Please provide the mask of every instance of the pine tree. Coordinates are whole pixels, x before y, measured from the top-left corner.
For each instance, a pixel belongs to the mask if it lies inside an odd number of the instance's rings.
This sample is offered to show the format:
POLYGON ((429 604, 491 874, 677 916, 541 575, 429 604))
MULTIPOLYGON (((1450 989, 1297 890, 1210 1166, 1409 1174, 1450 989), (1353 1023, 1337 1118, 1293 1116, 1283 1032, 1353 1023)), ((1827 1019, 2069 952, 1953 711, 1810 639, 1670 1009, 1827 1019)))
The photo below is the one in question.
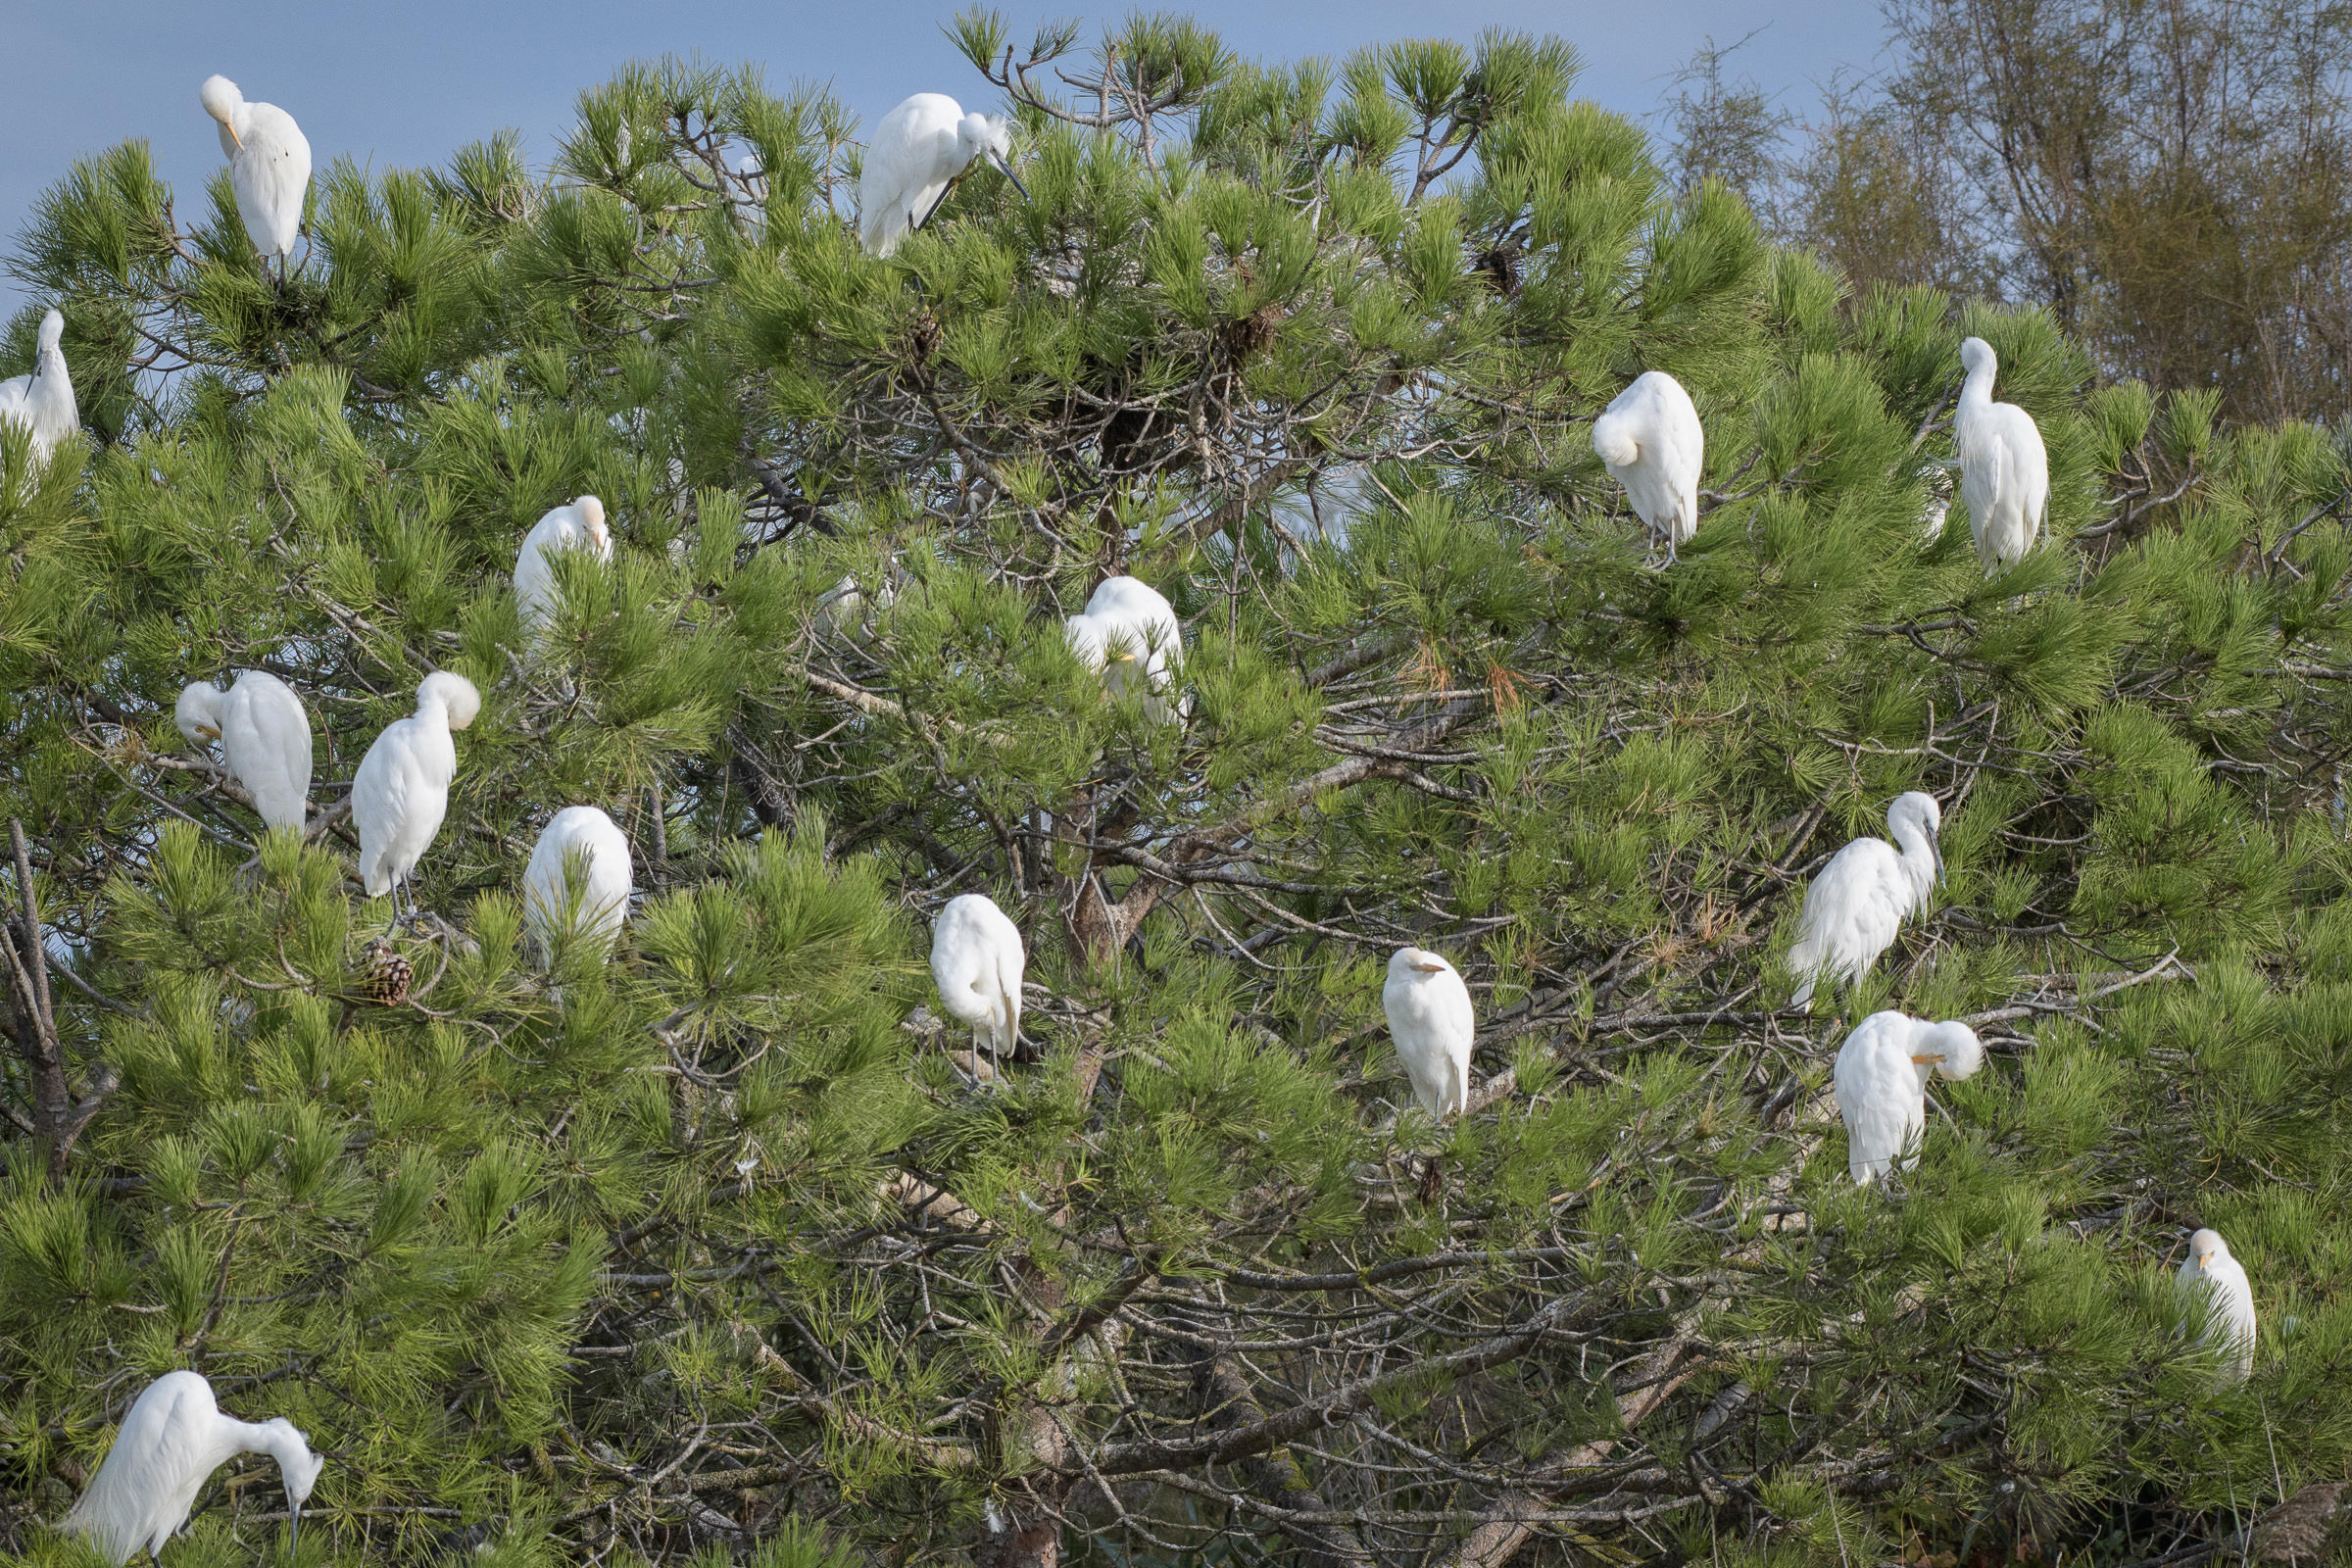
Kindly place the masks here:
MULTIPOLYGON (((1737 195, 1670 180, 1639 129, 1578 98, 1567 45, 1505 34, 1264 69, 1174 17, 1014 42, 981 12, 956 37, 1016 117, 1020 194, 981 166, 888 263, 856 245, 854 126, 832 99, 694 63, 633 67, 593 92, 544 175, 502 137, 420 173, 327 163, 282 285, 249 254, 224 184, 180 203, 131 144, 75 167, 21 238, 14 271, 62 310, 88 439, 36 472, 20 432, 0 443, 0 814, 14 820, 0 1229, 0 1541, 31 1562, 90 1560, 50 1531, 148 1378, 194 1366, 239 1415, 287 1414, 328 1458, 302 1540, 332 1561, 421 1561, 487 1543, 490 1562, 1446 1563, 1948 1559, 1990 1547, 2120 1559, 2243 1549, 2262 1512, 2352 1464, 2352 1181, 2343 1172, 2352 1012, 2341 770, 2351 741, 2346 452, 2316 425, 2224 426, 2212 397, 2103 383, 2046 315, 1844 281, 1766 240, 1737 195), (1784 958, 1804 878, 1910 788, 1941 799, 1946 884, 1876 970, 1798 1011, 1784 958), (1956 514, 1932 543, 1920 527, 1970 333, 1988 339, 2052 456, 2045 545, 1987 580, 1956 514), (358 890, 345 792, 362 753, 438 667, 483 691, 410 921, 358 890), (1977 1027, 1987 1069, 1936 1090, 1917 1169, 1853 1188, 1828 1077, 1844 1031, 1882 1006, 1977 1027), (308 831, 271 833, 172 718, 181 685, 255 668, 300 692, 319 740, 308 831), (1589 444, 1591 417, 1644 368, 1688 385, 1710 437, 1704 520, 1665 571, 1589 444), (528 936, 519 889, 534 836, 565 805, 601 806, 629 835, 641 897, 618 948, 528 936), (1022 1050, 990 1062, 941 1020, 922 961, 929 916, 969 891, 1013 914, 1030 951, 1022 1050), (1469 979, 1481 1026, 1467 1116, 1421 1112, 1385 1039, 1380 975, 1399 944, 1439 950, 1469 979), (1176 713, 1104 690, 1060 624, 1115 571, 1154 584, 1187 623, 1176 713), (2249 1381, 2220 1385, 2170 1272, 2195 1226, 2219 1229, 2252 1274, 2263 1331, 2249 1381), (558 612, 533 638, 509 581, 522 533, 577 494, 604 499, 614 560, 557 557, 558 612)), ((254 1462, 217 1477, 174 1562, 243 1562, 268 1549, 283 1506, 254 1462)))

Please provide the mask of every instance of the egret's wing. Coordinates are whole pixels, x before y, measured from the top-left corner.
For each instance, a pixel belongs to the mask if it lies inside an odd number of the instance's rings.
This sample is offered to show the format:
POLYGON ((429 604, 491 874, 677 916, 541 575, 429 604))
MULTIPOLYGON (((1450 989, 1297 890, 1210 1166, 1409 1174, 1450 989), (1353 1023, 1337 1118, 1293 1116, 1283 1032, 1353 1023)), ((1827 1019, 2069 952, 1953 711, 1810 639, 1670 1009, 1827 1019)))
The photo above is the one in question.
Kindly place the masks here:
POLYGON ((312 730, 299 699, 283 683, 265 676, 267 686, 250 673, 238 682, 245 698, 223 731, 222 750, 227 762, 252 795, 263 819, 271 826, 301 827, 314 759, 312 730))
POLYGON ((254 122, 256 146, 248 156, 256 199, 269 217, 271 249, 288 254, 298 233, 312 172, 311 147, 291 117, 271 106, 256 105, 254 122))
POLYGON ((1838 1055, 1834 1074, 1841 1117, 1847 1126, 1850 1173, 1859 1182, 1888 1171, 1924 1128, 1924 1107, 1905 1052, 1859 1034, 1838 1055))
POLYGON ((199 1487, 223 1456, 218 1453, 213 1432, 219 1418, 209 1387, 193 1373, 173 1373, 158 1380, 136 1400, 91 1483, 65 1521, 64 1529, 84 1535, 112 1561, 121 1565, 141 1548, 156 1550, 185 1520, 199 1487))

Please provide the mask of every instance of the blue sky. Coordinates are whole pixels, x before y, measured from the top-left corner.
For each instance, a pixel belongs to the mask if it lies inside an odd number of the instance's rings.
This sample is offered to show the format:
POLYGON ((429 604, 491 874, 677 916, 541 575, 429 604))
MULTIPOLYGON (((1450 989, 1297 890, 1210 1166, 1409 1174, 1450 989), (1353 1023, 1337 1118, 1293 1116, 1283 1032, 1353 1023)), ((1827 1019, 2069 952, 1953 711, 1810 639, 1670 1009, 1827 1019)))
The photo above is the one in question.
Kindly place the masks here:
MULTIPOLYGON (((0 162, 0 238, 12 246, 33 201, 76 157, 136 136, 150 140, 160 173, 188 201, 220 160, 214 130, 197 104, 197 84, 215 71, 232 77, 250 97, 286 107, 303 126, 320 166, 346 152, 378 168, 437 163, 455 148, 507 125, 521 128, 534 163, 545 159, 570 119, 575 94, 628 60, 669 53, 763 63, 770 85, 827 79, 868 125, 911 91, 944 90, 979 108, 991 95, 939 30, 957 1, 838 0, 829 3, 661 0, 420 0, 308 6, 270 0, 104 0, 100 5, 0 0, 0 39, 8 40, 12 79, 0 115, 8 154, 0 162)), ((1265 60, 1342 54, 1363 42, 1443 32, 1467 39, 1491 24, 1563 35, 1589 63, 1578 90, 1619 111, 1646 117, 1670 88, 1670 75, 1708 35, 1725 44, 1761 28, 1734 63, 1800 111, 1837 68, 1872 69, 1881 36, 1876 0, 1742 3, 1739 0, 1458 0, 1439 5, 1371 0, 1204 0, 1183 8, 1216 28, 1239 53, 1265 60)), ((1130 9, 1004 4, 1017 40, 1043 17, 1078 15, 1094 26, 1130 9)), ((12 280, 0 279, 0 312, 22 305, 12 280)))

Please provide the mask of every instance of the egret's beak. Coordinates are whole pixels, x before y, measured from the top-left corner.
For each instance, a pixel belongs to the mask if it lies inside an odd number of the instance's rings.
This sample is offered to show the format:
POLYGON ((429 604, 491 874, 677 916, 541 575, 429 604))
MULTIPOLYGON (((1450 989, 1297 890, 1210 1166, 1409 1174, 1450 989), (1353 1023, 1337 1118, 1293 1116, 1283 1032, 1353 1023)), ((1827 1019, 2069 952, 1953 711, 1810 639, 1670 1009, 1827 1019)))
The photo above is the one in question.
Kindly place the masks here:
POLYGON ((289 1557, 298 1554, 301 1509, 300 1504, 292 1502, 289 1498, 290 1525, 289 1530, 289 1557))
POLYGON ((2216 1255, 2214 1251, 2208 1250, 2195 1255, 2197 1264, 2201 1269, 2207 1264, 2212 1256, 2216 1255))
POLYGON ((1414 964, 1409 966, 1420 972, 1429 973, 1435 973, 1444 972, 1444 966, 1440 964, 1414 964))
POLYGON ((242 149, 242 142, 233 125, 224 120, 221 124, 230 136, 232 141, 240 152, 242 149))
POLYGON ((197 726, 199 734, 207 738, 217 740, 220 738, 221 732, 219 727, 207 724, 201 724, 197 726))
POLYGON ((1929 836, 1936 871, 1936 882, 1938 887, 1945 878, 1945 865, 1940 851, 1939 833, 1932 829, 1929 836))
POLYGON ((1138 656, 1131 652, 1121 652, 1115 656, 1117 661, 1129 662, 1136 662, 1138 656))
POLYGON ((989 154, 990 159, 1013 185, 1025 202, 1032 199, 1004 157, 991 150, 989 154))
POLYGON ((1946 1058, 1941 1054, 1913 1054, 1910 1059, 1916 1064, 1932 1064, 1943 1062, 1946 1058))

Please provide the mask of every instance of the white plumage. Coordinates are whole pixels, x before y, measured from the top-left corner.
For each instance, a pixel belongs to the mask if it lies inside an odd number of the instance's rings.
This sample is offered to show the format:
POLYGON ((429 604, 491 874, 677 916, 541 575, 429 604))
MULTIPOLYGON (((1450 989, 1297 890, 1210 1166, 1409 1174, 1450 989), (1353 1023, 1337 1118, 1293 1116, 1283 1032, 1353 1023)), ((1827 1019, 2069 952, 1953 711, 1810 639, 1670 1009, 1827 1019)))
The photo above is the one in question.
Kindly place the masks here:
POLYGON ((1679 545, 1693 536, 1698 522, 1697 487, 1704 466, 1704 431, 1693 403, 1677 378, 1653 369, 1640 376, 1593 421, 1592 448, 1611 474, 1624 484, 1635 512, 1664 543, 1667 561, 1674 561, 1679 545))
POLYGON ((2208 1304, 2202 1344, 2218 1352, 2224 1382, 2242 1382, 2252 1370, 2258 1324, 2249 1279, 2242 1264, 2232 1255, 2226 1241, 2211 1229, 2198 1229, 2191 1238, 2189 1252, 2178 1272, 2178 1284, 2183 1293, 2202 1293, 2208 1304))
POLYGON ((828 635, 846 638, 855 643, 863 644, 872 634, 875 621, 896 605, 896 588, 888 576, 881 581, 869 600, 856 575, 845 575, 816 602, 814 617, 817 625, 828 635))
POLYGON ((1017 926, 986 895, 966 894, 950 901, 935 921, 930 962, 933 976, 949 1013, 971 1026, 976 1047, 1000 1054, 1011 1053, 1018 1040, 1025 952, 1017 926))
POLYGON ((82 1538, 119 1568, 143 1548, 153 1556, 185 1524, 198 1492, 215 1469, 240 1453, 266 1453, 277 1461, 297 1545, 300 1514, 324 1464, 311 1451, 304 1434, 282 1417, 250 1424, 219 1412, 210 1383, 199 1373, 183 1370, 160 1376, 139 1395, 89 1485, 60 1527, 82 1538))
POLYGON ((176 727, 190 742, 218 741, 226 770, 250 795, 266 826, 302 831, 307 821, 307 796, 314 759, 313 733, 303 704, 290 687, 266 671, 240 671, 226 692, 208 682, 189 683, 180 694, 174 712, 176 727))
POLYGON ((1028 194, 1009 165, 1009 123, 1004 118, 964 113, 955 99, 936 93, 918 93, 902 102, 882 120, 865 153, 859 187, 859 227, 862 245, 876 257, 893 255, 906 233, 926 221, 973 163, 985 157, 997 166, 1026 198, 1028 194))
POLYGON ((1825 976, 1854 984, 1892 943, 1905 920, 1924 906, 1930 891, 1943 875, 1938 841, 1940 809, 1933 795, 1915 791, 1896 797, 1886 816, 1894 845, 1876 838, 1858 838, 1841 848, 1807 887, 1800 913, 1799 934, 1789 953, 1788 965, 1800 980, 1791 1001, 1808 1008, 1818 981, 1825 976))
POLYGON ((1136 689, 1144 694, 1146 710, 1154 720, 1165 722, 1184 710, 1162 700, 1183 658, 1180 622, 1166 598, 1132 575, 1106 578, 1091 596, 1085 611, 1066 619, 1064 635, 1083 662, 1102 673, 1106 690, 1114 697, 1136 689))
POLYGON ((556 812, 537 840, 524 874, 526 912, 544 947, 552 953, 555 937, 565 930, 590 936, 608 945, 618 936, 627 916, 633 885, 633 864, 626 836, 606 812, 592 806, 572 806, 556 812), (566 876, 569 859, 576 855, 583 862, 575 903, 566 876))
POLYGON ((0 381, 0 419, 21 425, 28 432, 31 457, 44 465, 59 445, 78 430, 77 404, 61 345, 64 320, 61 313, 53 308, 46 313, 39 327, 34 368, 26 374, 0 381))
POLYGON ((1932 544, 1940 538, 1947 519, 1952 496, 1952 485, 1949 468, 1942 462, 1930 462, 1919 470, 1919 475, 1927 481, 1928 493, 1920 514, 1920 530, 1925 542, 1932 544))
POLYGON ((2033 416, 2016 405, 1991 401, 1998 363, 1993 349, 1983 339, 1971 336, 1962 343, 1960 354, 1966 373, 1955 416, 1955 436, 1961 466, 1961 497, 1969 512, 1972 534, 1987 573, 2016 563, 2033 547, 2043 520, 2048 489, 2048 462, 2043 442, 2033 416))
POLYGON ((1932 1073, 1954 1081, 1972 1076, 1982 1066, 1983 1049, 1973 1030, 1964 1022, 1929 1022, 1890 1009, 1871 1014, 1846 1038, 1834 1066, 1835 1088, 1849 1143, 1849 1173, 1856 1184, 1866 1185, 1896 1168, 1908 1169, 1917 1163, 1916 1146, 1925 1131, 1925 1089, 1932 1073))
POLYGON ((550 559, 560 551, 583 550, 599 563, 610 563, 613 549, 601 499, 593 495, 582 495, 568 504, 549 510, 526 534, 519 551, 514 571, 514 584, 525 627, 534 634, 546 629, 557 610, 558 587, 550 559))
POLYGON ((1439 954, 1411 947, 1400 948, 1390 959, 1382 999, 1394 1044, 1420 1103, 1434 1116, 1446 1117, 1465 1112, 1475 1029, 1474 1007, 1465 984, 1456 970, 1439 954))
POLYGON ((387 725, 363 758, 352 786, 353 815, 361 837, 360 871, 367 894, 378 897, 406 883, 442 823, 457 762, 452 732, 466 727, 478 713, 481 698, 471 682, 455 672, 435 671, 419 681, 416 713, 387 725))
POLYGON ((234 83, 217 74, 204 81, 199 95, 206 113, 217 122, 221 150, 229 158, 231 184, 243 223, 256 250, 266 256, 290 257, 300 228, 312 169, 311 146, 290 115, 272 104, 246 101, 234 83))

